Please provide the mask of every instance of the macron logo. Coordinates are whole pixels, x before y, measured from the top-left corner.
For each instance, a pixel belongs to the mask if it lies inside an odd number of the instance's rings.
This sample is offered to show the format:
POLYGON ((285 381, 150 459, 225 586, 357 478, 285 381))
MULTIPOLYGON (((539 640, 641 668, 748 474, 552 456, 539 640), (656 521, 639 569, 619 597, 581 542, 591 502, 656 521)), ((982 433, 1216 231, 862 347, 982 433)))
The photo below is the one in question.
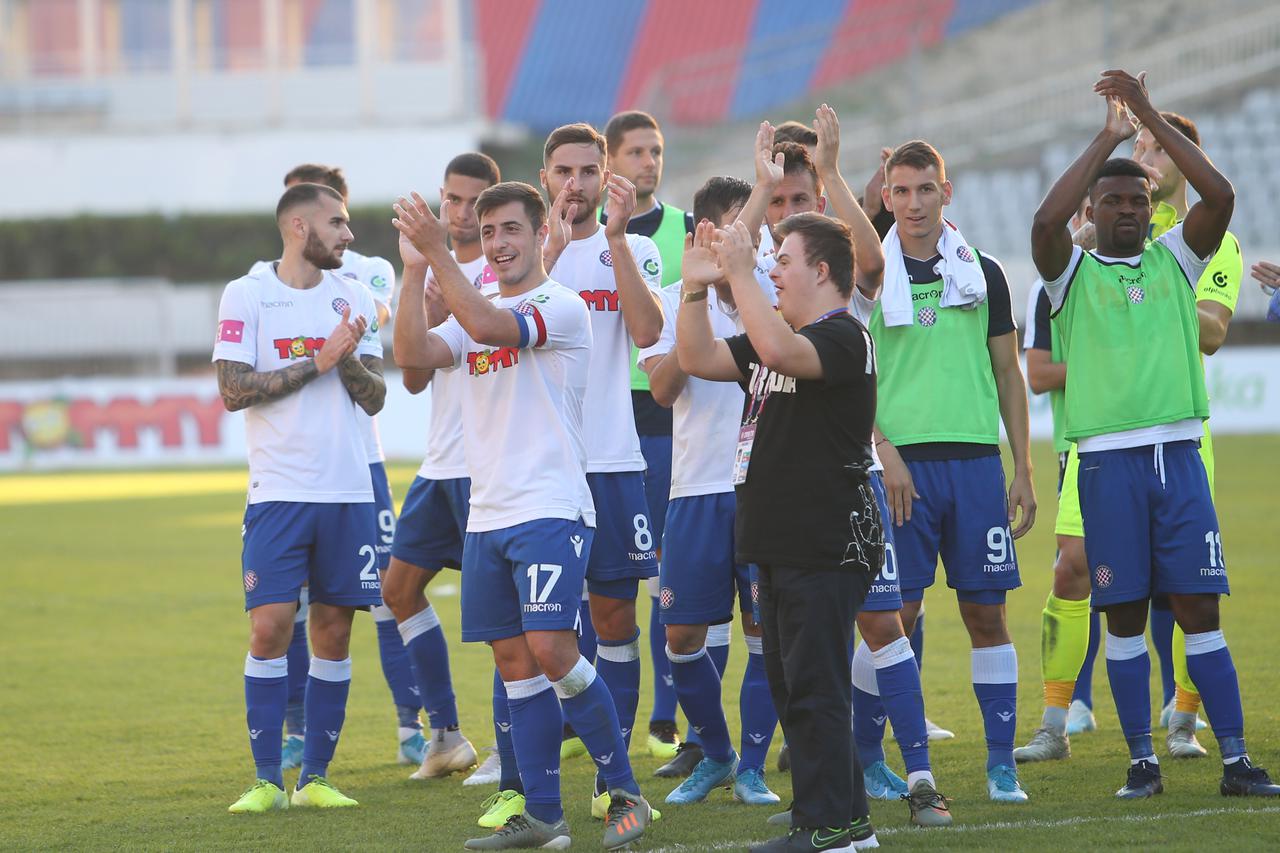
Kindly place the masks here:
POLYGON ((886 720, 886 716, 873 716, 873 720, 874 724, 878 727, 884 727, 886 720))
POLYGON ((997 712, 996 715, 1001 721, 1006 723, 1010 721, 1014 716, 1014 712, 997 712))
POLYGON ((330 738, 331 742, 335 742, 339 739, 340 731, 325 730, 325 734, 330 738))
POLYGON ((611 764, 614 753, 612 752, 604 756, 600 756, 596 757, 598 763, 604 766, 608 766, 611 764))
POLYGON ((582 536, 578 535, 574 535, 570 537, 570 541, 574 548, 575 556, 581 558, 584 544, 584 540, 582 536))
POLYGON ((665 686, 670 687, 674 687, 674 682, 673 677, 665 674, 662 678, 665 686))
POLYGON ((249 735, 252 740, 256 740, 263 730, 249 729, 249 735))
POLYGON ((507 722, 497 722, 496 724, 500 731, 505 733, 510 731, 511 727, 511 723, 507 722))
POLYGON ((754 744, 759 745, 763 743, 766 736, 761 734, 750 733, 748 736, 754 744))

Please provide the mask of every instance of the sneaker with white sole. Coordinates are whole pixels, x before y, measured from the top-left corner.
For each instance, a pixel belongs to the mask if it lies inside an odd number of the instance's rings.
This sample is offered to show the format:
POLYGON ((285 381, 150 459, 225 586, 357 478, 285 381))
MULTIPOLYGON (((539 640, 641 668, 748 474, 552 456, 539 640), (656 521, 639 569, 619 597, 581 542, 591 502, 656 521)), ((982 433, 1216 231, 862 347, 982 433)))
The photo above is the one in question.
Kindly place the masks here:
POLYGON ((489 747, 484 750, 488 753, 483 762, 463 782, 463 786, 472 786, 498 784, 501 780, 501 761, 496 747, 489 747))
POLYGON ((927 718, 925 718, 927 737, 929 741, 953 739, 955 735, 952 731, 942 728, 927 718))
POLYGON ((1038 728, 1027 745, 1015 748, 1012 753, 1016 763, 1025 763, 1052 760, 1066 759, 1070 757, 1070 748, 1068 736, 1045 726, 1038 728))
POLYGON ((409 777, 417 780, 447 777, 453 773, 467 770, 476 764, 477 755, 473 745, 456 731, 450 733, 442 729, 433 736, 430 748, 419 769, 409 777), (448 734, 456 734, 457 738, 451 742, 448 738, 448 734))
POLYGON ((486 837, 467 840, 464 844, 464 849, 475 850, 544 849, 562 850, 569 848, 571 843, 568 824, 563 817, 555 824, 545 823, 525 814, 517 814, 508 819, 506 823, 492 834, 486 837))
POLYGON ((753 768, 737 771, 733 789, 733 797, 735 801, 750 805, 768 805, 780 803, 780 797, 769 789, 765 781, 763 771, 753 768))
POLYGON ((1071 702, 1068 709, 1066 728, 1066 733, 1068 737, 1097 730, 1097 723, 1096 718, 1090 706, 1077 699, 1071 702))
POLYGON ((989 797, 993 802, 1016 803, 1025 803, 1030 798, 1020 784, 1016 769, 1007 765, 998 765, 987 772, 989 797))

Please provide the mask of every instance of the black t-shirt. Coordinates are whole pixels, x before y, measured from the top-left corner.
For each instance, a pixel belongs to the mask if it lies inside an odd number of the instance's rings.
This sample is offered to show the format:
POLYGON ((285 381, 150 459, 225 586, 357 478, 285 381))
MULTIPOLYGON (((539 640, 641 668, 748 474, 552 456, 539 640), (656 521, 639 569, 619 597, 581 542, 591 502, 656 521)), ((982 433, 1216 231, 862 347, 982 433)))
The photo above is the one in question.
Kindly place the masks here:
POLYGON ((870 333, 847 311, 804 327, 797 332, 813 343, 822 365, 822 380, 799 380, 775 373, 764 367, 746 335, 731 336, 726 342, 745 380, 744 424, 755 423, 755 436, 745 483, 737 486, 736 549, 738 562, 819 570, 852 570, 868 573, 868 581, 879 572, 883 548, 883 531, 868 480, 876 399, 875 355, 870 333))
MULTIPOLYGON (((632 390, 633 412, 638 435, 645 436, 670 436, 673 432, 673 414, 671 409, 660 406, 653 398, 650 391, 632 390)), ((652 238, 661 224, 664 208, 661 203, 656 203, 654 207, 645 213, 631 218, 626 229, 628 233, 652 238)), ((685 233, 693 233, 695 229, 691 212, 685 212, 685 233)), ((602 210, 600 216, 601 223, 607 223, 607 218, 602 210)))
MULTIPOLYGON (((986 309, 988 313, 988 339, 1015 331, 1017 327, 1013 317, 1010 289, 1002 267, 997 260, 979 252, 979 257, 987 287, 986 309)), ((931 461, 976 458, 999 455, 999 445, 958 442, 928 442, 898 447, 902 459, 910 461, 931 461)), ((926 261, 904 255, 904 265, 912 284, 928 283, 939 279, 934 269, 940 258, 937 254, 926 261)))

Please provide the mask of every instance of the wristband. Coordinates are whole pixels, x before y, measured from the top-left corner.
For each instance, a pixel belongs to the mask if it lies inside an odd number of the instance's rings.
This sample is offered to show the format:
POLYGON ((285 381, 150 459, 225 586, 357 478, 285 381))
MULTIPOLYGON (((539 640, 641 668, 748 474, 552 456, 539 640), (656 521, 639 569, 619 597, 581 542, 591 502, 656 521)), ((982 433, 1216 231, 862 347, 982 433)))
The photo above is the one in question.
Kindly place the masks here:
POLYGON ((699 301, 707 299, 708 295, 708 291, 704 289, 700 291, 681 291, 681 303, 687 303, 699 301))

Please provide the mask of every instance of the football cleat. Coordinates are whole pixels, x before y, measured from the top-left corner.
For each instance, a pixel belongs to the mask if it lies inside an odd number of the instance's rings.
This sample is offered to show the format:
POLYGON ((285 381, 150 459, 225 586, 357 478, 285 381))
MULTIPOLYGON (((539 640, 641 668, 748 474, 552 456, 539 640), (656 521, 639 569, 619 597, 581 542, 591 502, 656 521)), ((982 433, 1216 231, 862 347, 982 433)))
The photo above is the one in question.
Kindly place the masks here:
POLYGON ((908 791, 906 782, 895 774, 887 765, 884 760, 879 760, 864 769, 864 783, 867 796, 874 799, 885 800, 897 800, 907 795, 908 791))
POLYGON ((851 846, 855 850, 878 848, 879 844, 869 817, 865 817, 852 822, 849 828, 851 846))
POLYGON ((733 800, 749 805, 765 805, 776 804, 780 802, 780 798, 768 788, 762 771, 752 768, 737 771, 733 789, 733 800))
POLYGON ((489 747, 485 750, 489 753, 484 760, 471 775, 463 781, 463 786, 471 786, 497 784, 501 781, 501 761, 496 747, 489 747))
POLYGON ((569 848, 571 841, 568 824, 563 817, 554 824, 545 823, 524 814, 517 814, 512 816, 492 834, 486 837, 467 840, 464 844, 464 849, 477 850, 544 849, 561 850, 569 848))
POLYGON ((1018 778, 1016 769, 1007 765, 998 765, 987 772, 989 798, 994 802, 1017 803, 1028 802, 1029 796, 1021 786, 1018 778))
POLYGON ((1260 767, 1254 767, 1247 756, 1231 764, 1224 765, 1224 774, 1220 784, 1220 793, 1225 796, 1280 796, 1280 785, 1274 784, 1265 770, 1260 767))
MULTIPOLYGON (((607 816, 609 806, 611 801, 611 797, 608 791, 593 795, 591 803, 591 817, 596 820, 604 820, 607 816)), ((656 822, 662 819, 662 814, 660 810, 650 807, 652 822, 656 822)))
POLYGON ((791 829, 787 835, 761 844, 753 845, 748 848, 751 853, 809 853, 813 851, 843 852, 854 849, 852 841, 850 827, 840 827, 808 828, 796 827, 791 829))
POLYGON ((927 718, 925 718, 927 737, 929 741, 953 739, 955 736, 953 732, 942 728, 927 718))
POLYGON ((772 815, 767 819, 766 824, 773 826, 781 826, 790 827, 792 820, 792 810, 793 804, 791 804, 786 811, 772 815))
POLYGON ((1069 739, 1065 734, 1061 734, 1047 727, 1038 728, 1026 746, 1018 747, 1013 750, 1013 755, 1016 763, 1025 763, 1052 760, 1066 759, 1070 757, 1069 739))
POLYGON ((561 761, 566 761, 587 754, 587 750, 585 745, 578 737, 570 737, 562 740, 560 751, 561 761))
MULTIPOLYGON (((1160 727, 1167 729, 1170 725, 1172 717, 1176 709, 1176 698, 1170 700, 1164 707, 1161 712, 1160 721, 1160 727)), ((1198 713, 1195 719, 1195 730, 1200 731, 1208 728, 1207 722, 1199 717, 1198 713)))
POLYGON ((790 771, 790 754, 788 745, 784 740, 778 755, 776 765, 778 771, 782 773, 786 773, 790 771))
POLYGON ((278 809, 288 809, 289 801, 284 791, 273 783, 259 778, 255 784, 245 791, 227 810, 233 814, 259 814, 278 809))
POLYGON ((610 796, 610 802, 605 819, 603 845, 606 850, 612 850, 624 847, 642 836, 653 819, 653 813, 648 803, 641 795, 628 792, 622 789, 613 789, 608 792, 610 796))
POLYGON ((738 761, 737 754, 732 754, 728 760, 719 762, 705 756, 697 765, 689 777, 667 796, 665 801, 670 804, 689 804, 703 801, 716 787, 726 787, 732 784, 738 761))
POLYGON ((1190 719, 1175 719, 1171 721, 1166 737, 1166 744, 1170 756, 1177 758, 1197 758, 1207 756, 1207 750, 1197 741, 1194 725, 1190 719))
POLYGON ((420 731, 400 742, 397 754, 397 763, 405 765, 415 764, 420 765, 427 756, 430 745, 420 731))
POLYGON ((651 757, 667 762, 675 757, 679 749, 680 741, 678 729, 675 723, 671 721, 650 721, 647 747, 651 757))
POLYGON ((312 775, 307 783, 303 786, 294 790, 290 802, 293 807, 337 808, 358 806, 358 802, 343 794, 324 777, 312 775))
POLYGON ((952 825, 953 820, 948 807, 948 800, 936 790, 934 786, 925 779, 919 779, 908 794, 903 795, 909 806, 911 823, 923 827, 942 827, 952 825))
POLYGON ((688 776, 703 758, 704 754, 701 745, 687 741, 680 744, 675 757, 654 771, 654 776, 662 778, 676 778, 688 776))
POLYGON ((482 803, 482 814, 476 823, 482 828, 497 829, 505 825, 509 818, 524 812, 526 801, 524 795, 513 790, 497 791, 482 803))
POLYGON ((305 742, 304 737, 296 735, 288 735, 282 746, 282 770, 296 769, 301 766, 305 742))
POLYGON ((1097 722, 1091 708, 1081 700, 1073 700, 1069 706, 1066 727, 1066 733, 1068 737, 1097 730, 1097 722))
POLYGON ((469 769, 476 764, 477 755, 473 746, 466 738, 459 735, 455 743, 449 747, 442 746, 443 740, 443 729, 440 734, 432 739, 431 746, 418 769, 409 778, 418 780, 448 777, 453 773, 469 769))
POLYGON ((1154 763, 1146 760, 1142 760, 1130 765, 1125 785, 1115 793, 1115 797, 1123 799, 1138 799, 1147 798, 1163 792, 1163 787, 1158 763, 1154 763))

